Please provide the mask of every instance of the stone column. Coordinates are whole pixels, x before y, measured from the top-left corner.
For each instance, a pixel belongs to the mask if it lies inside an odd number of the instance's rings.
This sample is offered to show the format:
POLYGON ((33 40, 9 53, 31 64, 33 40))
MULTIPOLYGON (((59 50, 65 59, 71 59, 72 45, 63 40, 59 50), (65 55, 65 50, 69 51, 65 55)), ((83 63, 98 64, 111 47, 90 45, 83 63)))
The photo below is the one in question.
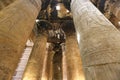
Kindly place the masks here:
POLYGON ((53 57, 53 61, 52 59, 53 63, 53 80, 62 80, 62 49, 61 51, 55 52, 54 56, 53 57))
MULTIPOLYGON (((66 62, 65 49, 65 42, 61 44, 62 52, 62 80, 67 80, 67 66, 66 62)), ((66 37, 65 36, 65 38, 66 38, 66 37)))
POLYGON ((120 1, 119 0, 117 1, 113 4, 112 3, 110 4, 111 8, 111 12, 120 20, 120 1))
POLYGON ((15 1, 17 0, 1 0, 0 3, 0 10, 4 9, 6 7, 15 1))
POLYGON ((99 12, 97 8, 94 7, 92 3, 88 0, 72 0, 71 5, 71 7, 73 15, 75 27, 76 28, 78 41, 81 54, 81 55, 83 66, 85 72, 86 80, 119 80, 120 78, 119 74, 120 74, 120 38, 120 32, 105 18, 103 14, 99 12))
POLYGON ((47 43, 47 54, 46 58, 45 62, 46 60, 44 70, 41 80, 52 80, 53 76, 52 78, 53 74, 52 76, 53 72, 53 64, 52 60, 53 62, 53 57, 54 53, 52 43, 47 43))
MULTIPOLYGON (((64 50, 66 50, 64 54, 64 56, 66 59, 65 58, 66 61, 67 75, 66 77, 67 77, 67 80, 85 80, 84 77, 83 70, 82 69, 82 65, 81 61, 80 54, 77 42, 75 35, 76 34, 72 34, 71 32, 71 36, 67 36, 66 39, 66 49, 64 50)), ((63 73, 63 75, 66 75, 66 74, 63 73)), ((65 80, 66 80, 66 79, 62 79, 65 80)))
POLYGON ((63 76, 62 74, 63 78, 62 76, 63 79, 61 80, 68 80, 67 77, 67 68, 66 61, 65 50, 62 54, 63 58, 62 59, 62 69, 63 71, 62 72, 63 76))
POLYGON ((41 80, 43 70, 44 62, 46 55, 46 49, 47 37, 46 36, 41 34, 42 35, 38 35, 35 41, 35 43, 32 50, 29 60, 24 73, 23 78, 22 80, 39 80, 40 79, 41 80))
POLYGON ((39 0, 17 0, 15 1, 0 11, 0 80, 11 80, 11 78, 15 70, 22 52, 26 42, 31 32, 36 18, 40 9, 41 5, 41 1, 39 0))

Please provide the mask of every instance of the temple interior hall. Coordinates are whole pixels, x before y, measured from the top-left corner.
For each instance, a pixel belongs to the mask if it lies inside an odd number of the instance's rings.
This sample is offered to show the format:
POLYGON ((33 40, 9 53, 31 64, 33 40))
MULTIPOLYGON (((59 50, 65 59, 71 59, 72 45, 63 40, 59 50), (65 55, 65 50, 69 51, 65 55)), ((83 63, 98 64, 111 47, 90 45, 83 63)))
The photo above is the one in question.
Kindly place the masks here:
POLYGON ((0 0, 0 80, 120 80, 120 22, 120 0, 0 0))

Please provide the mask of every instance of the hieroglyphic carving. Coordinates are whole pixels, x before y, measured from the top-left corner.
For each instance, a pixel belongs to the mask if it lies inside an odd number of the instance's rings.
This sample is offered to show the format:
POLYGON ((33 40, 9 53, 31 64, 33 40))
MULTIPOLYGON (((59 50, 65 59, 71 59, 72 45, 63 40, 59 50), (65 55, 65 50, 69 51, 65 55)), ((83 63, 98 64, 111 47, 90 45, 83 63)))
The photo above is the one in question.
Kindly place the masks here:
POLYGON ((7 6, 13 3, 15 0, 0 0, 0 10, 1 10, 7 6))
POLYGON ((37 3, 36 0, 29 0, 31 3, 32 4, 37 8, 39 7, 38 1, 37 3))
MULTIPOLYGON (((0 65, 1 67, 4 63, 4 69, 2 68, 0 68, 0 75, 0 80, 11 80, 11 78, 14 73, 13 73, 15 70, 20 57, 21 57, 21 54, 25 46, 25 43, 29 36, 34 26, 33 27, 34 23, 34 22, 37 16, 39 11, 38 8, 40 9, 41 7, 41 5, 39 5, 37 9, 31 4, 29 0, 17 0, 10 5, 4 9, 0 11, 0 65), (6 72, 8 67, 11 71, 6 72), (3 75, 1 75, 1 74, 5 74, 5 76, 3 75), (6 77, 5 78, 5 79, 2 78, 6 77), (12 66, 11 64, 12 62, 12 66), (10 74, 7 74, 8 73, 10 74)), ((39 3, 41 1, 36 0, 37 3, 39 4, 39 3)))
MULTIPOLYGON (((72 3, 73 7, 72 6, 72 10, 74 17, 73 16, 74 20, 76 26, 81 25, 80 27, 76 27, 76 30, 80 32, 82 32, 80 33, 85 36, 82 36, 83 39, 87 39, 88 37, 89 41, 92 41, 92 38, 91 40, 90 36, 92 37, 94 36, 96 40, 99 39, 103 38, 103 39, 108 36, 109 36, 108 32, 114 31, 117 29, 110 23, 111 22, 107 20, 102 13, 99 13, 101 12, 96 9, 98 8, 95 8, 91 2, 86 2, 82 4, 78 4, 81 2, 79 1, 77 2, 78 1, 76 0, 76 2, 74 2, 72 3), (102 38, 96 38, 95 36, 99 35, 100 34, 104 34, 105 35, 100 37, 102 38), (74 5, 73 4, 77 4, 79 6, 74 5), (87 33, 91 32, 90 33, 90 34, 87 33), (91 35, 94 34, 93 36, 91 35)), ((94 48, 96 47, 97 49, 97 46, 89 46, 90 49, 94 49, 96 50, 98 50, 94 48)), ((93 40, 93 44, 96 43, 97 45, 97 40, 96 42, 94 41, 93 40)), ((86 51, 85 48, 83 52, 86 51)), ((84 42, 86 41, 88 40, 84 40, 84 42)), ((101 41, 101 45, 103 45, 102 43, 101 41)), ((87 45, 83 45, 85 46, 87 45)), ((88 48, 88 44, 87 46, 88 48)), ((86 49, 88 50, 90 50, 88 49, 86 49)))
POLYGON ((72 0, 71 6, 73 15, 74 22, 77 33, 77 36, 79 33, 80 37, 80 41, 78 41, 79 47, 81 52, 81 56, 84 67, 84 69, 86 76, 86 80, 119 80, 120 78, 119 76, 117 76, 120 71, 119 69, 120 65, 120 57, 119 59, 120 53, 120 32, 105 18, 103 14, 98 11, 93 4, 88 1, 90 0, 72 0), (111 74, 110 75, 106 76, 107 74, 111 74))
MULTIPOLYGON (((109 23, 107 25, 112 26, 112 24, 104 17, 102 13, 97 10, 97 8, 95 8, 94 4, 93 6, 91 2, 86 2, 82 4, 81 4, 78 2, 75 3, 79 5, 77 6, 73 5, 73 7, 71 8, 75 8, 71 10, 74 10, 72 11, 77 13, 73 13, 73 15, 77 15, 76 19, 77 18, 82 18, 79 20, 75 20, 78 21, 81 23, 82 26, 84 20, 86 22, 83 24, 86 24, 86 26, 85 25, 83 29, 86 27, 87 26, 90 26, 86 28, 89 28, 94 27, 90 25, 93 24, 98 25, 99 23, 99 27, 101 25, 106 26, 106 22, 107 23, 109 23), (102 16, 100 17, 98 19, 98 16, 102 16)), ((74 0, 74 2, 72 4, 76 2, 74 0)))

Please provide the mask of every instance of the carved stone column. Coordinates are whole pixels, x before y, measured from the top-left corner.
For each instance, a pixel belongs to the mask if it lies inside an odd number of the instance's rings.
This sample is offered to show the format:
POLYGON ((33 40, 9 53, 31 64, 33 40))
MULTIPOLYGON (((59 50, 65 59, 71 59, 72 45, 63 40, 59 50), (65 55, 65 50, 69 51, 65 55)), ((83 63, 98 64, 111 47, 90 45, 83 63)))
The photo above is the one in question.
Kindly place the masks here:
MULTIPOLYGON (((67 69, 66 68, 67 72, 67 76, 66 77, 68 78, 66 79, 62 79, 65 80, 85 80, 84 77, 83 70, 82 69, 82 65, 81 61, 80 54, 77 42, 75 35, 76 34, 72 34, 71 32, 71 36, 67 36, 66 39, 66 50, 64 54, 64 56, 66 59, 65 58, 66 64, 67 65, 65 65, 67 69)), ((63 73, 63 75, 66 75, 66 74, 63 73)), ((65 78, 65 76, 63 77, 65 78)))
POLYGON ((52 59, 53 65, 53 80, 62 80, 62 50, 58 50, 60 51, 56 51, 53 57, 53 61, 52 59))
POLYGON ((120 20, 120 1, 119 0, 117 1, 113 4, 112 3, 110 4, 111 8, 111 12, 120 20))
POLYGON ((41 80, 42 75, 43 71, 44 62, 46 55, 46 49, 47 37, 45 35, 39 34, 41 35, 38 35, 35 41, 35 43, 32 50, 28 63, 24 73, 23 78, 22 80, 39 80, 40 79, 41 80))
POLYGON ((63 78, 62 76, 63 79, 61 80, 67 80, 67 66, 66 61, 65 50, 62 54, 63 58, 62 59, 62 71, 63 69, 62 73, 63 75, 62 74, 63 78))
POLYGON ((47 43, 47 54, 45 64, 44 71, 42 77, 42 79, 40 80, 52 80, 53 76, 52 73, 53 75, 53 57, 54 53, 52 44, 51 43, 47 43))
MULTIPOLYGON (((22 52, 26 42, 33 28, 34 23, 40 9, 41 5, 41 1, 39 0, 16 0, 0 11, 0 80, 11 80, 11 78, 15 70, 22 52)), ((1 0, 3 1, 5 0, 1 0)))
POLYGON ((120 32, 105 18, 103 14, 99 12, 97 8, 94 7, 92 3, 88 0, 72 0, 71 5, 74 20, 75 28, 76 28, 78 41, 81 54, 82 61, 84 70, 85 72, 86 80, 119 80, 120 78, 119 74, 120 74, 120 54, 120 32))

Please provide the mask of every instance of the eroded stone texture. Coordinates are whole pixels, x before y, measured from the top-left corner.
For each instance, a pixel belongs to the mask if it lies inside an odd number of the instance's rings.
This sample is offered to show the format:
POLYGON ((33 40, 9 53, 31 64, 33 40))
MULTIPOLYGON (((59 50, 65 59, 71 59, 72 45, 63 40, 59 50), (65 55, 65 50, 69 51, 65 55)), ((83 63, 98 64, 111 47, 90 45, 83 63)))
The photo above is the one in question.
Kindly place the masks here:
POLYGON ((46 49, 47 37, 46 36, 41 34, 42 35, 40 35, 36 38, 35 43, 32 50, 29 60, 24 73, 23 78, 22 80, 39 80, 40 79, 41 80, 43 70, 44 62, 46 55, 46 49))
POLYGON ((82 62, 84 67, 83 67, 85 72, 86 78, 86 80, 119 80, 120 78, 119 74, 120 76, 120 57, 119 59, 120 53, 120 32, 104 17, 102 13, 99 12, 97 8, 94 7, 92 3, 91 4, 89 0, 72 0, 71 6, 74 20, 75 27, 77 32, 77 36, 81 37, 78 40, 80 50, 81 54, 82 62))
POLYGON ((35 20, 37 16, 41 6, 40 6, 41 1, 39 0, 35 0, 33 1, 40 5, 36 8, 30 1, 30 0, 17 0, 14 2, 10 5, 9 5, 4 9, 0 11, 0 80, 11 80, 11 76, 12 76, 15 70, 18 63, 19 59, 21 56, 23 49, 25 45, 25 43, 29 36, 32 30, 34 23, 35 20))
MULTIPOLYGON (((67 76, 67 80, 86 80, 84 78, 84 74, 83 73, 81 59, 79 50, 76 38, 75 34, 71 33, 71 36, 67 36, 66 41, 66 50, 64 54, 64 55, 66 59, 65 61, 67 62, 65 64, 67 65, 63 65, 67 67, 66 72, 67 70, 67 74, 66 78, 67 76)), ((63 75, 66 75, 66 74, 63 73, 63 75)), ((64 78, 63 80, 65 80, 64 78)))

